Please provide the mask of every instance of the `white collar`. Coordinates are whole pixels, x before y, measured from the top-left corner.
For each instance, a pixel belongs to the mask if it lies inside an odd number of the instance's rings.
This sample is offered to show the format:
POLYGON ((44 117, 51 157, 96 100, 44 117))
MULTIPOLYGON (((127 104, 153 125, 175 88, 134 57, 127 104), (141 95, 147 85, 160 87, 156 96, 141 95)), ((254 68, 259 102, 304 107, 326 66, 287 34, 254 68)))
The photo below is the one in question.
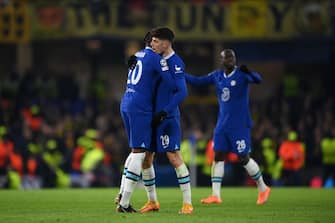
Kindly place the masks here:
POLYGON ((224 77, 226 78, 230 78, 235 72, 237 68, 237 66, 235 66, 233 71, 231 72, 227 75, 226 75, 224 71, 223 73, 224 77))
POLYGON ((168 55, 163 58, 166 60, 173 56, 175 53, 175 51, 173 51, 168 55))

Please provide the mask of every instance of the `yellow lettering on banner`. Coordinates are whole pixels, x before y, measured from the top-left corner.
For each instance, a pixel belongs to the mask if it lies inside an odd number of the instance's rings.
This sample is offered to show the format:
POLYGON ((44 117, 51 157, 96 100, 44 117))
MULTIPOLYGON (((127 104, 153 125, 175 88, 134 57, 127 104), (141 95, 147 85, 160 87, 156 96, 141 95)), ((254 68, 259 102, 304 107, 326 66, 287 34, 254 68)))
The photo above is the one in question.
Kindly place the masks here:
POLYGON ((255 1, 246 0, 242 1, 237 1, 232 3, 230 16, 229 20, 232 37, 238 37, 236 38, 245 37, 249 38, 256 37, 263 37, 266 35, 267 27, 268 9, 266 0, 259 0, 255 1))
POLYGON ((58 13, 57 21, 43 22, 38 16, 41 8, 31 2, 30 13, 32 24, 32 39, 42 39, 76 37, 101 36, 113 38, 142 39, 145 33, 152 28, 158 26, 167 26, 174 30, 178 41, 214 41, 248 39, 272 39, 293 38, 310 34, 319 34, 326 37, 331 33, 329 5, 331 0, 319 1, 320 16, 311 18, 308 13, 314 13, 315 7, 297 0, 288 1, 258 0, 246 0, 232 1, 228 4, 192 4, 184 2, 169 3, 164 1, 150 1, 150 7, 141 9, 131 10, 125 1, 118 1, 107 1, 103 8, 94 11, 85 1, 78 1, 78 4, 53 4, 53 11, 58 13))

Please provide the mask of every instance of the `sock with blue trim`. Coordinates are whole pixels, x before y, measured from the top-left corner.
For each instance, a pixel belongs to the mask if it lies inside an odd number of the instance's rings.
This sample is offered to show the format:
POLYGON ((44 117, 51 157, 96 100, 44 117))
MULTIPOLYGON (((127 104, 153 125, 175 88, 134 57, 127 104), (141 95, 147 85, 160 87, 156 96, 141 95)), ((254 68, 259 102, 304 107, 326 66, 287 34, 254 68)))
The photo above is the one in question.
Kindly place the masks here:
POLYGON ((251 157, 249 160, 249 161, 244 167, 248 173, 251 178, 256 182, 258 189, 258 191, 264 192, 267 188, 266 184, 265 184, 263 179, 262 174, 258 165, 251 157))
POLYGON ((157 201, 157 197, 155 181, 155 173, 153 165, 151 167, 147 169, 143 169, 142 172, 142 177, 144 184, 145 189, 147 193, 147 196, 149 201, 157 201))
POLYGON ((129 206, 130 199, 133 192, 140 178, 142 167, 143 162, 145 155, 144 151, 143 153, 134 153, 131 155, 131 159, 127 170, 126 177, 124 184, 124 189, 120 203, 120 205, 126 208, 129 206))
POLYGON ((212 165, 211 172, 212 191, 212 195, 221 198, 221 187, 222 179, 224 175, 224 161, 220 161, 216 162, 214 161, 212 165))
POLYGON ((189 172, 185 164, 183 162, 183 164, 176 168, 175 169, 178 180, 179 185, 183 195, 183 203, 187 203, 190 204, 192 203, 191 198, 191 190, 190 177, 189 172))
POLYGON ((127 170, 129 165, 129 161, 130 163, 132 153, 130 153, 127 158, 125 162, 124 168, 121 180, 119 195, 120 193, 121 195, 124 189, 124 184, 126 177, 127 170))

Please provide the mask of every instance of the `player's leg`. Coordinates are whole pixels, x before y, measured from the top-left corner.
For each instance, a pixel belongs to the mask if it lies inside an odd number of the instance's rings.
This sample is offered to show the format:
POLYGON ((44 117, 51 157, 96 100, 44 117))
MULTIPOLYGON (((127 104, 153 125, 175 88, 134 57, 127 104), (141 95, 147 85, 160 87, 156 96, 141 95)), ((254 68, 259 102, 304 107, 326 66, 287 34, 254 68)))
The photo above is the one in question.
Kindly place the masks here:
POLYGON ((155 181, 155 173, 153 165, 154 152, 150 151, 146 151, 146 153, 145 158, 143 163, 142 178, 144 182, 144 186, 147 193, 147 196, 148 200, 144 205, 139 211, 142 213, 145 213, 153 211, 158 211, 160 207, 160 205, 157 198, 156 186, 155 181))
POLYGON ((212 165, 211 170, 211 176, 212 190, 212 194, 207 197, 208 198, 201 199, 201 203, 205 204, 218 203, 222 203, 221 196, 221 187, 222 181, 224 174, 224 162, 225 152, 221 151, 217 151, 216 153, 215 151, 215 158, 212 165))
POLYGON ((130 147, 132 147, 132 153, 126 175, 126 178, 124 182, 124 188, 121 199, 119 205, 117 209, 120 212, 136 212, 130 205, 130 200, 133 192, 140 178, 143 162, 145 156, 145 152, 146 148, 150 147, 151 143, 151 130, 150 126, 151 116, 149 115, 145 115, 141 114, 141 115, 129 113, 128 117, 130 121, 130 147), (147 131, 143 131, 144 128, 147 131))
POLYGON ((214 161, 211 168, 211 176, 212 190, 212 194, 207 197, 208 198, 201 199, 201 203, 208 204, 216 203, 220 203, 222 202, 221 197, 221 185, 224 174, 224 160, 228 152, 229 151, 225 151, 229 148, 228 142, 223 132, 214 131, 214 138, 213 140, 214 144, 214 148, 215 154, 214 161))
POLYGON ((119 212, 136 212, 136 210, 130 205, 130 201, 132 194, 135 189, 138 182, 139 181, 143 162, 145 154, 145 150, 141 148, 136 148, 132 149, 132 157, 129 163, 124 184, 124 188, 117 210, 119 212))
POLYGON ((127 170, 130 162, 132 153, 130 153, 127 158, 125 162, 123 171, 121 179, 120 188, 118 195, 115 198, 115 204, 119 204, 120 201, 122 196, 122 193, 124 189, 124 184, 126 177, 127 170))
POLYGON ((246 128, 247 129, 242 129, 231 131, 229 133, 233 149, 231 150, 238 155, 240 164, 245 168, 249 176, 256 182, 259 192, 258 197, 257 204, 260 205, 266 202, 270 194, 271 189, 265 184, 259 166, 254 159, 250 158, 249 155, 251 148, 251 144, 250 129, 246 128))
POLYGON ((261 205, 265 203, 268 199, 271 191, 270 187, 267 186, 264 181, 259 166, 255 161, 255 160, 249 157, 249 155, 245 155, 243 156, 239 156, 239 160, 240 162, 246 170, 250 177, 256 182, 258 189, 259 193, 258 194, 258 199, 256 203, 259 205, 261 205))
MULTIPOLYGON (((126 173, 128 168, 132 153, 129 153, 129 154, 125 162, 123 171, 121 179, 120 188, 118 195, 116 195, 115 200, 115 204, 119 204, 120 201, 122 196, 122 193, 124 189, 124 184, 126 177, 126 173)), ((126 131, 128 139, 128 142, 130 142, 130 120, 129 120, 127 112, 121 111, 120 110, 122 120, 124 125, 124 127, 126 131)))
POLYGON ((189 171, 182 158, 181 154, 179 150, 172 152, 167 152, 167 156, 171 164, 175 169, 178 180, 179 185, 182 192, 183 198, 183 204, 182 208, 179 212, 179 213, 184 214, 190 214, 194 211, 193 210, 191 195, 191 191, 190 176, 189 171))
POLYGON ((179 117, 174 117, 174 118, 166 120, 162 124, 157 130, 157 141, 158 139, 157 148, 157 152, 165 152, 171 164, 175 169, 178 180, 179 185, 182 192, 183 198, 183 205, 179 213, 184 214, 192 214, 193 210, 191 195, 191 191, 190 176, 189 171, 183 160, 180 150, 181 132, 180 122, 179 117))

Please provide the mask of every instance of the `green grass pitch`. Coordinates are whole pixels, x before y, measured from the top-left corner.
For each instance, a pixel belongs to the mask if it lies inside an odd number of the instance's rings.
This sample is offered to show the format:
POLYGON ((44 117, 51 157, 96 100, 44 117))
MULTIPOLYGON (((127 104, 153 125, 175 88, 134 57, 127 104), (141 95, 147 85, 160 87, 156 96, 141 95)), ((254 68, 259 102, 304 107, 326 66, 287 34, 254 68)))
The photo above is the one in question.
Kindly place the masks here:
MULTIPOLYGON (((198 201, 210 193, 210 188, 193 188, 192 193, 194 211, 193 215, 182 215, 178 214, 181 204, 181 193, 179 188, 158 188, 158 195, 161 205, 160 211, 146 214, 131 214, 117 213, 115 209, 114 198, 118 191, 118 188, 104 189, 81 189, 20 191, 0 190, 0 223, 96 223, 120 223, 124 222, 135 223, 224 223, 236 222, 275 223, 294 222, 309 223, 320 223, 335 222, 335 189, 284 188, 273 188, 269 202, 262 206, 256 206, 257 188, 230 188, 222 187, 223 204, 203 205, 198 201)), ((132 201, 134 207, 139 208, 146 202, 146 195, 144 189, 137 189, 134 193, 132 201)))

